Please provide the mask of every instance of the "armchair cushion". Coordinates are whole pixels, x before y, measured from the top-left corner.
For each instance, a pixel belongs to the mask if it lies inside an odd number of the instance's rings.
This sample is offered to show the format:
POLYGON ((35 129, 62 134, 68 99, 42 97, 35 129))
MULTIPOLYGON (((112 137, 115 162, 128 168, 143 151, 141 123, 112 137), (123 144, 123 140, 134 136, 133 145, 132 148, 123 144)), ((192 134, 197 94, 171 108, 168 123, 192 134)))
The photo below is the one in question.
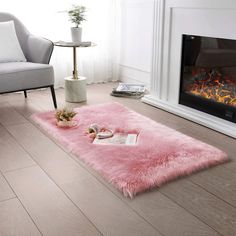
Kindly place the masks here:
POLYGON ((5 92, 25 90, 35 88, 50 86, 54 84, 54 74, 52 65, 26 62, 10 62, 8 63, 0 63, 0 93, 4 93, 5 92))
POLYGON ((15 29, 14 22, 15 21, 9 21, 5 22, 0 22, 0 63, 5 62, 13 62, 26 61, 26 59, 24 55, 18 40, 15 29))

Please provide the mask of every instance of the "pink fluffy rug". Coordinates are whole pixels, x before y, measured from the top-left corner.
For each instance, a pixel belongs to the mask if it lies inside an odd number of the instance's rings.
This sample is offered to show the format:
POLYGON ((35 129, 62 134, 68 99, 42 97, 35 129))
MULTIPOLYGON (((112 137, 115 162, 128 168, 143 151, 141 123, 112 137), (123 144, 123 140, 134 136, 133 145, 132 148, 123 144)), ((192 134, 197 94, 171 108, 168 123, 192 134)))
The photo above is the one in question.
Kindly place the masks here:
POLYGON ((154 187, 159 187, 163 184, 178 177, 187 175, 198 170, 216 165, 224 162, 228 160, 226 154, 220 150, 216 148, 180 133, 139 114, 117 103, 110 103, 92 106, 86 106, 75 109, 78 113, 76 117, 78 121, 78 126, 73 128, 58 128, 55 122, 54 111, 36 114, 32 116, 33 120, 51 135, 62 143, 69 151, 73 153, 101 174, 104 178, 108 180, 126 196, 132 197, 138 193, 154 187), (116 132, 134 133, 138 133, 137 145, 133 146, 117 145, 97 145, 92 143, 92 139, 85 133, 87 128, 91 123, 96 123, 102 126, 108 127, 116 132))

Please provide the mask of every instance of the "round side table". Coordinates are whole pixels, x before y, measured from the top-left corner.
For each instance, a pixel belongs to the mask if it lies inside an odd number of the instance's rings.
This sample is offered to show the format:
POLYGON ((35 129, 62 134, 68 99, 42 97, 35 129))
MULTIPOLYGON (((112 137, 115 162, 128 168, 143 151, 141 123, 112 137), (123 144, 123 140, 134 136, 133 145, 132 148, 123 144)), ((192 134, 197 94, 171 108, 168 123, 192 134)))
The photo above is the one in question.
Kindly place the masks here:
POLYGON ((84 77, 80 76, 76 79, 73 78, 73 76, 70 76, 65 78, 65 100, 68 102, 74 102, 74 103, 78 102, 82 102, 87 100, 86 84, 87 79, 84 77))
POLYGON ((78 75, 77 64, 77 56, 76 49, 80 47, 89 47, 96 46, 96 44, 89 42, 85 42, 79 43, 71 42, 59 41, 54 43, 55 46, 66 47, 74 48, 73 49, 73 75, 65 78, 65 100, 68 102, 76 103, 77 102, 82 102, 87 100, 86 83, 86 78, 78 75))

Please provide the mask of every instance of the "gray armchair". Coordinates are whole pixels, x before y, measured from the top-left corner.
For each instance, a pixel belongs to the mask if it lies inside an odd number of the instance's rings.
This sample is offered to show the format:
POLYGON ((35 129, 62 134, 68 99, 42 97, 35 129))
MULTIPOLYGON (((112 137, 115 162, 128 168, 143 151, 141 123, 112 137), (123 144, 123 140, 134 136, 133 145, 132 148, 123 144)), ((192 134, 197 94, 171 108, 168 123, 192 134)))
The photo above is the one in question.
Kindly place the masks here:
POLYGON ((14 16, 8 13, 0 13, 0 22, 10 21, 13 20, 15 25, 16 33, 23 52, 26 58, 27 62, 10 62, 0 63, 0 94, 13 92, 24 91, 25 98, 27 98, 27 90, 50 87, 52 96, 53 99, 54 107, 57 108, 57 104, 56 99, 54 88, 54 74, 53 67, 49 63, 53 50, 54 46, 52 42, 46 39, 37 37, 30 34, 23 24, 14 16))

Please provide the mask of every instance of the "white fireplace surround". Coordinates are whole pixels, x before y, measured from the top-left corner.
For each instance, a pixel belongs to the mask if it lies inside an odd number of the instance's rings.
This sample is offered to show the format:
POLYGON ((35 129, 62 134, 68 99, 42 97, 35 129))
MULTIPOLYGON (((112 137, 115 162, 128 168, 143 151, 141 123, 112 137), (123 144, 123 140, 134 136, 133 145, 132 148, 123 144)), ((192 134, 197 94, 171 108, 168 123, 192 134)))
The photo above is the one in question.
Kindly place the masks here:
POLYGON ((236 138, 236 124, 188 107, 178 103, 179 99, 180 78, 181 60, 182 34, 198 35, 203 36, 215 37, 232 39, 236 39, 236 0, 155 0, 154 29, 151 83, 150 94, 145 96, 143 99, 144 102, 178 115, 208 127, 233 137, 236 138))

